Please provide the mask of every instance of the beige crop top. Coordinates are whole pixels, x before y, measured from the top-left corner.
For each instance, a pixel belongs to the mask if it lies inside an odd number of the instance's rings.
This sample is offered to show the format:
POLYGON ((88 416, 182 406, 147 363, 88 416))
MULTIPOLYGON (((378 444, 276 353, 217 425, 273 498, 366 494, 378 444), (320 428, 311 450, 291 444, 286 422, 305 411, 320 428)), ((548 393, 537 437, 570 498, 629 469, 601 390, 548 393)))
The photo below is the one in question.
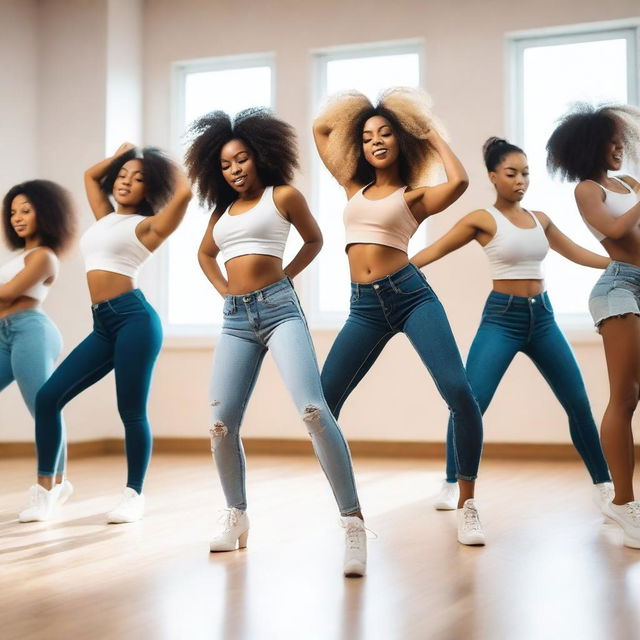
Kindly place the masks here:
POLYGON ((360 190, 350 199, 345 208, 343 218, 346 231, 346 247, 354 243, 377 244, 387 246, 407 252, 409 239, 413 236, 419 225, 408 206, 404 198, 404 193, 407 187, 401 187, 386 197, 374 200, 366 198, 363 194, 368 185, 360 190))

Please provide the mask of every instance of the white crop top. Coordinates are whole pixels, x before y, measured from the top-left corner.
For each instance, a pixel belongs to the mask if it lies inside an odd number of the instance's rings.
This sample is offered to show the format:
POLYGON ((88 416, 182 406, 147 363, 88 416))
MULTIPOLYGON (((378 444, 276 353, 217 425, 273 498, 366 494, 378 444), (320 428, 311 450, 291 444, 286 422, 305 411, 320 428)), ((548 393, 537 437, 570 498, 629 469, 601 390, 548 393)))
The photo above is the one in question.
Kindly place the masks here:
POLYGON ((138 214, 124 214, 110 213, 96 221, 83 235, 80 241, 80 246, 85 262, 86 271, 101 270, 124 275, 135 279, 142 264, 151 256, 152 252, 147 249, 136 236, 136 227, 146 217, 138 214))
POLYGON ((229 214, 230 205, 214 226, 213 231, 213 240, 220 250, 224 263, 237 256, 252 254, 275 256, 282 259, 290 228, 290 222, 281 215, 276 206, 273 199, 274 187, 270 186, 265 188, 259 202, 252 208, 240 214, 229 214))
MULTIPOLYGON (((0 284, 5 284, 10 281, 25 268, 25 257, 35 250, 35 248, 21 252, 0 267, 0 284)), ((47 296, 50 290, 50 285, 46 285, 43 281, 24 291, 21 295, 37 300, 39 302, 43 302, 47 296)))
POLYGON ((490 206, 485 209, 492 215, 496 223, 496 233, 489 243, 483 247, 489 260, 492 280, 508 279, 544 279, 541 264, 549 249, 549 244, 541 224, 534 214, 530 214, 535 222, 535 227, 523 229, 516 226, 512 223, 494 206, 490 206))
MULTIPOLYGON (((603 191, 605 198, 604 202, 611 215, 617 218, 621 216, 634 206, 640 199, 639 195, 625 182, 617 177, 613 177, 628 191, 625 193, 621 193, 609 190, 599 183, 592 180, 587 180, 598 185, 603 191)), ((586 225, 598 241, 604 240, 607 236, 596 229, 583 218, 586 225)))

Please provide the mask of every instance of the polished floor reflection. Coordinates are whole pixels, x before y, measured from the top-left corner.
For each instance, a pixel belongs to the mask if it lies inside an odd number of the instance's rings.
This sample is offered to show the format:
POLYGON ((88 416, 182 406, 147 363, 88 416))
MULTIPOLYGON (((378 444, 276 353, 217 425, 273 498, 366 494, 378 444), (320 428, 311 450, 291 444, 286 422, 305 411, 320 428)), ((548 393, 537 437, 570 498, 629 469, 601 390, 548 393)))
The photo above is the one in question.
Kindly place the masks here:
POLYGON ((487 537, 486 548, 463 547, 455 541, 455 512, 434 512, 429 499, 439 486, 442 464, 433 460, 355 459, 362 505, 370 528, 379 536, 369 541, 369 576, 349 581, 341 576, 342 534, 330 491, 313 457, 254 456, 249 459, 249 496, 252 527, 246 551, 210 555, 207 543, 221 499, 214 471, 208 455, 155 455, 147 486, 147 517, 134 525, 106 525, 104 515, 117 499, 124 472, 124 461, 118 456, 73 461, 70 475, 77 492, 52 523, 17 524, 16 513, 23 505, 33 466, 31 460, 3 460, 0 481, 0 637, 4 639, 99 639, 348 640, 537 640, 541 639, 620 640, 640 638, 640 552, 622 547, 620 531, 604 524, 593 503, 587 474, 579 463, 485 461, 477 498, 487 537))

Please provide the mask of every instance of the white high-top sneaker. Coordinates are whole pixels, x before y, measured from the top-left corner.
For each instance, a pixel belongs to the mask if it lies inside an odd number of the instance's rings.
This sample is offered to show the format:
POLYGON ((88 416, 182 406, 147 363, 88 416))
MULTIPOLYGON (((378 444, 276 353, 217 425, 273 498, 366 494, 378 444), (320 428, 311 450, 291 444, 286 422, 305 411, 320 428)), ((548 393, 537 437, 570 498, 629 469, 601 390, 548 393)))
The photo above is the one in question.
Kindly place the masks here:
POLYGON ((606 505, 612 501, 615 494, 614 488, 612 482, 604 482, 593 485, 593 492, 592 494, 594 501, 600 510, 604 513, 606 505))
POLYGON ((60 493, 62 485, 54 485, 53 489, 47 490, 38 483, 29 488, 28 504, 26 508, 19 513, 19 521, 24 522, 45 521, 50 519, 59 502, 60 493))
POLYGON ((440 490, 437 496, 435 497, 433 505, 436 510, 456 510, 459 498, 459 487, 457 482, 451 483, 443 480, 440 490))
POLYGON ((219 530, 210 541, 210 552, 222 552, 245 548, 247 545, 249 530, 249 519, 247 513, 234 507, 222 509, 219 520, 220 526, 219 530))
POLYGON ((634 501, 621 505, 616 505, 610 502, 605 505, 603 512, 607 517, 614 521, 623 529, 624 537, 624 545, 628 547, 640 549, 640 502, 634 501))
POLYGON ((107 514, 107 522, 111 524, 131 523, 139 520, 143 517, 145 500, 143 494, 138 494, 133 488, 126 487, 119 503, 115 508, 107 514))
POLYGON ((345 541, 344 574, 347 577, 360 577, 366 574, 367 549, 366 532, 363 520, 356 516, 341 517, 341 523, 345 530, 345 541))
POLYGON ((58 504, 61 505, 65 503, 74 492, 74 488, 72 484, 68 479, 64 478, 62 482, 59 486, 60 486, 60 492, 58 500, 58 504))
POLYGON ((473 499, 467 499, 462 508, 457 510, 457 518, 458 540, 461 544, 470 545, 485 545, 485 539, 477 508, 473 499))

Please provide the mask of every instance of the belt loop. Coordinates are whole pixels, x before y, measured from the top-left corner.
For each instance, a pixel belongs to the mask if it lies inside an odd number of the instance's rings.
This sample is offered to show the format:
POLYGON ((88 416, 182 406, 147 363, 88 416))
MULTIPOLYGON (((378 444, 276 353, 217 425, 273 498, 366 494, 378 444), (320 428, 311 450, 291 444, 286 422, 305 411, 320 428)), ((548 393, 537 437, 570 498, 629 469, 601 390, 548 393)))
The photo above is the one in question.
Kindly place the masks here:
POLYGON ((615 261, 613 263, 614 268, 613 269, 613 275, 616 276, 619 274, 620 270, 620 266, 619 262, 615 261))

